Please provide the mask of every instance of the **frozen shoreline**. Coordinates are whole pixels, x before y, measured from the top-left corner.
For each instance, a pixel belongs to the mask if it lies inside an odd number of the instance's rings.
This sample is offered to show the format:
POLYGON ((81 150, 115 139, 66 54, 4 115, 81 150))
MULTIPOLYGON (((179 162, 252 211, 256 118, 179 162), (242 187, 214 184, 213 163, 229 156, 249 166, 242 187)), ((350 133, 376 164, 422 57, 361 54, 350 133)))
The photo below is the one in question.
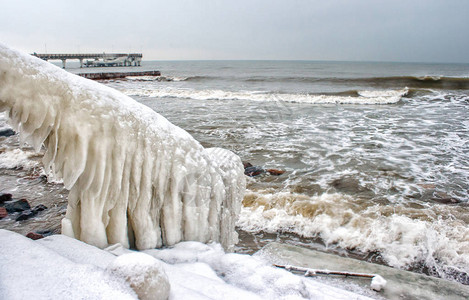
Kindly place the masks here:
MULTIPOLYGON (((0 258, 2 262, 2 271, 0 275, 0 299, 24 299, 28 298, 43 299, 55 298, 59 299, 89 298, 112 299, 136 299, 136 295, 126 282, 119 278, 109 274, 106 269, 118 256, 134 252, 117 245, 106 251, 62 235, 54 235, 35 242, 18 234, 5 230, 0 230, 0 258)), ((219 244, 206 245, 198 242, 182 242, 171 248, 150 250, 143 252, 160 260, 171 286, 169 299, 352 299, 370 299, 367 297, 343 290, 309 279, 294 275, 287 271, 275 268, 263 261, 248 255, 225 253, 219 244)))

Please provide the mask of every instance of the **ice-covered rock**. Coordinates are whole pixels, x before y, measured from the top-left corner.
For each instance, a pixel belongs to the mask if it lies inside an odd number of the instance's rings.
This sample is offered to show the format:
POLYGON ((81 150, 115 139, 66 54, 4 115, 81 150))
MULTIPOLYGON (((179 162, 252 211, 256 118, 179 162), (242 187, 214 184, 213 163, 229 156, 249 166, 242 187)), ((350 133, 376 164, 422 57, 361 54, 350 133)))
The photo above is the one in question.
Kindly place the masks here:
POLYGON ((66 216, 62 223, 63 233, 102 248, 118 243, 125 247, 134 246, 139 249, 147 249, 174 244, 182 240, 211 241, 219 242, 226 248, 230 248, 237 240, 234 225, 239 209, 245 187, 245 180, 241 160, 231 152, 221 149, 205 149, 185 131, 175 126, 156 112, 113 89, 72 74, 32 56, 18 52, 0 44, 0 111, 7 111, 14 131, 20 132, 20 139, 34 147, 37 151, 44 146, 46 150, 43 161, 46 172, 56 178, 62 178, 65 186, 70 191, 66 216))
MULTIPOLYGON (((154 263, 158 261, 158 274, 163 270, 171 287, 169 291, 169 300, 210 299, 234 300, 239 299, 357 299, 369 300, 369 298, 318 282, 312 279, 295 275, 285 270, 276 268, 251 256, 224 252, 219 244, 204 244, 197 242, 182 242, 172 247, 159 250, 155 249, 144 251, 154 257, 117 246, 105 251, 63 235, 52 235, 40 240, 34 241, 16 233, 0 229, 0 261, 2 262, 0 276, 0 299, 135 299, 143 295, 131 288, 132 282, 159 284, 159 275, 148 277, 154 267, 154 263), (114 252, 118 247, 125 254, 110 254, 109 250, 114 252), (131 276, 130 280, 126 281, 126 276, 131 276)), ((146 294, 153 300, 161 296, 159 289, 155 289, 152 295, 146 294)))
POLYGON ((377 275, 373 277, 371 283, 371 288, 376 291, 380 291, 385 287, 387 282, 384 278, 379 275, 377 275))
POLYGON ((107 267, 106 271, 115 276, 117 276, 125 279, 136 293, 141 300, 165 300, 169 298, 170 286, 168 279, 161 262, 149 255, 142 253, 136 252, 119 256, 107 267))

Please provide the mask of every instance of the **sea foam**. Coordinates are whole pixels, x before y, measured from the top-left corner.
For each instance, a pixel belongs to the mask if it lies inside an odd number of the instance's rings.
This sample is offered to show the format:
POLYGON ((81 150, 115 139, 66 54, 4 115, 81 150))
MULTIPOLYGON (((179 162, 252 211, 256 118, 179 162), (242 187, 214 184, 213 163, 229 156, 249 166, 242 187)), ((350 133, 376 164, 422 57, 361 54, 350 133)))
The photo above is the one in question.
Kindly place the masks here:
POLYGON ((174 98, 204 100, 235 100, 258 101, 280 101, 296 103, 317 104, 361 104, 366 105, 393 104, 398 102, 408 93, 408 89, 396 90, 364 91, 360 91, 358 96, 326 95, 318 94, 296 93, 276 93, 257 91, 231 91, 211 89, 200 90, 185 88, 179 88, 165 87, 167 88, 145 89, 123 89, 122 93, 133 96, 140 96, 158 98, 174 98))
POLYGON ((286 191, 275 193, 260 191, 247 193, 243 202, 243 207, 237 224, 240 229, 251 232, 263 231, 272 233, 281 232, 291 232, 303 237, 319 237, 327 246, 357 250, 365 253, 377 251, 384 261, 391 266, 404 269, 421 264, 426 265, 436 275, 449 279, 458 279, 457 273, 462 275, 469 272, 469 243, 466 238, 469 234, 469 230, 466 225, 456 219, 440 217, 451 212, 447 206, 441 205, 428 211, 428 215, 422 214, 421 218, 412 217, 413 209, 398 205, 392 207, 376 205, 361 206, 350 196, 337 193, 331 194, 326 193, 318 196, 307 196, 286 191), (441 216, 435 215, 436 210, 441 216))

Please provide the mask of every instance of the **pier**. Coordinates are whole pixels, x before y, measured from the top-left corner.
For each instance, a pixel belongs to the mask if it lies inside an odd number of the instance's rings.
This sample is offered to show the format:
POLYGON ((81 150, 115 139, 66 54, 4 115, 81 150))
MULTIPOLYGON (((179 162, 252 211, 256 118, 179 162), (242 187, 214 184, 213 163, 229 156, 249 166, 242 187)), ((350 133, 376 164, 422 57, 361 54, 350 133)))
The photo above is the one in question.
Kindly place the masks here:
POLYGON ((110 72, 88 73, 84 73, 76 74, 83 77, 84 77, 88 79, 97 80, 106 80, 113 79, 124 78, 128 76, 159 76, 161 75, 160 71, 144 71, 140 72, 110 72))
POLYGON ((66 66, 66 60, 75 59, 79 60, 80 64, 80 68, 87 67, 103 67, 136 66, 140 66, 142 58, 142 53, 102 53, 80 54, 43 54, 33 53, 32 55, 42 59, 46 61, 51 60, 62 60, 62 63, 64 70, 66 66), (87 62, 83 60, 88 59, 87 62))

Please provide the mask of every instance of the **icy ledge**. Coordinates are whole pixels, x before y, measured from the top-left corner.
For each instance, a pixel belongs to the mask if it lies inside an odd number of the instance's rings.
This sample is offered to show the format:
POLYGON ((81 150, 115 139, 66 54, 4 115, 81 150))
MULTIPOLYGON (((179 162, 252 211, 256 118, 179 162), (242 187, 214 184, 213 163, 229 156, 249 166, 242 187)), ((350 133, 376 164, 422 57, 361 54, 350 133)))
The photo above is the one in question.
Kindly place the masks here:
POLYGON ((185 131, 175 126, 154 111, 113 89, 69 73, 53 65, 0 44, 0 111, 7 111, 13 128, 21 133, 21 139, 34 147, 37 151, 44 145, 46 149, 43 161, 46 172, 50 175, 63 180, 65 187, 70 190, 66 216, 62 222, 62 233, 101 248, 118 242, 126 247, 134 246, 138 249, 147 249, 175 244, 183 240, 220 242, 227 250, 237 241, 234 224, 238 215, 245 187, 244 171, 240 158, 228 150, 220 149, 205 149, 185 131))

